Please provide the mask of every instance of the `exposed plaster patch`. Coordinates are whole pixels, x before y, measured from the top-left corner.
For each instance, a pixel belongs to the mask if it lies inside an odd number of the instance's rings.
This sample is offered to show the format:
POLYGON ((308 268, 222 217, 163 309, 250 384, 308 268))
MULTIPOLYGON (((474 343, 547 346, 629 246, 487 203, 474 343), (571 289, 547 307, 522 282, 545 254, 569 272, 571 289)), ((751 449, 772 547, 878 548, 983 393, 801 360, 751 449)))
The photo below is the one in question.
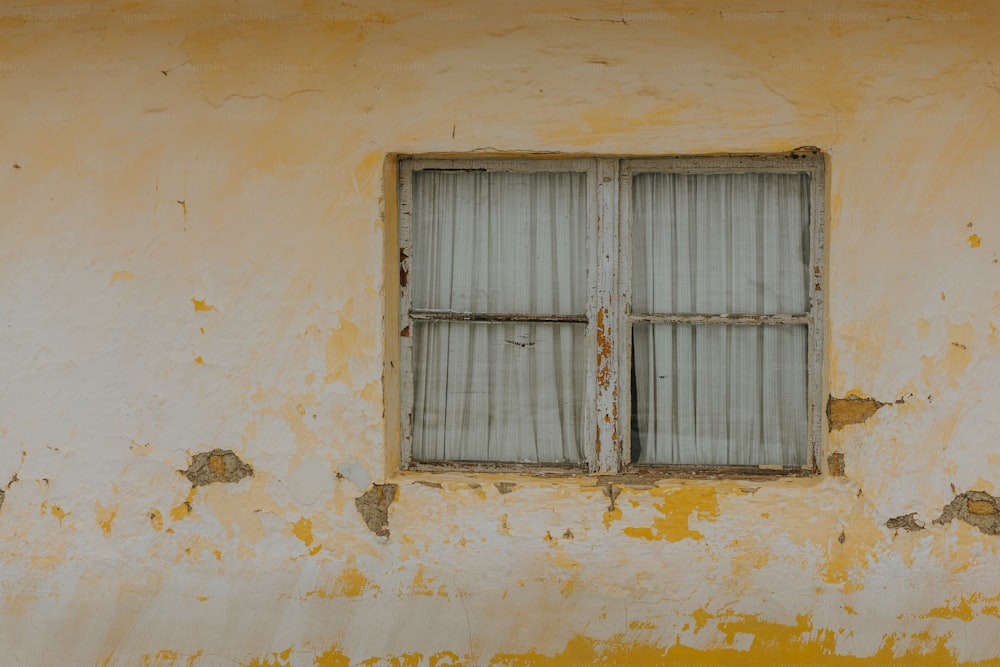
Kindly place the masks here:
POLYGON ((418 480, 416 483, 430 488, 441 489, 443 488, 440 483, 422 480, 418 480))
POLYGON ((188 469, 179 471, 191 482, 194 487, 220 482, 227 483, 236 483, 246 477, 253 476, 253 469, 230 450, 215 449, 209 452, 201 452, 194 455, 188 469))
POLYGON ((356 507, 369 529, 379 537, 389 537, 390 533, 388 525, 388 511, 391 504, 396 498, 398 488, 396 484, 375 484, 362 495, 355 499, 356 507))
POLYGON ((842 398, 836 398, 830 395, 828 399, 827 412, 828 422, 830 431, 838 430, 847 425, 863 423, 881 408, 887 405, 904 403, 906 397, 898 399, 893 403, 885 403, 869 397, 859 396, 849 396, 842 398))
POLYGON ((831 395, 828 400, 827 414, 830 431, 838 430, 847 425, 862 423, 872 416, 879 409, 886 404, 872 398, 851 396, 844 398, 835 398, 831 395))
POLYGON ((885 524, 887 528, 897 530, 901 528, 911 532, 922 530, 926 527, 916 517, 916 512, 891 518, 885 524))
POLYGON ((845 455, 841 452, 834 452, 829 455, 827 459, 829 471, 829 475, 837 477, 841 477, 845 476, 845 455))
POLYGON ((497 489, 500 494, 504 495, 508 494, 512 492, 516 486, 516 484, 511 482, 497 482, 493 484, 497 489))
POLYGON ((934 520, 933 523, 939 525, 950 523, 953 519, 957 518, 977 528, 982 532, 989 535, 1000 535, 1000 500, 988 493, 983 491, 971 490, 965 493, 957 495, 943 510, 941 516, 934 520))

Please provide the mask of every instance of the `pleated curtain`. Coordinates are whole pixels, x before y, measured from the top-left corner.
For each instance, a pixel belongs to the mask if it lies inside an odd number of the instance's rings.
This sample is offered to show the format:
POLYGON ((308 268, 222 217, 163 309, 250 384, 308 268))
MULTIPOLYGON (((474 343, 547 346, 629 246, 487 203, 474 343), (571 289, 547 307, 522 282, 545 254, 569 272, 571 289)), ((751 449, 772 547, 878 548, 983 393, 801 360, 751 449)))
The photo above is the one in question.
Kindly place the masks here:
MULTIPOLYGON (((807 175, 776 173, 689 174, 639 174, 633 178, 633 314, 702 314, 802 315, 809 310, 809 183, 807 175)), ((632 454, 640 464, 773 465, 796 467, 806 463, 808 454, 807 409, 807 328, 805 324, 758 325, 636 322, 633 326, 634 409, 632 454)))
MULTIPOLYGON (((587 186, 583 173, 529 173, 426 170, 414 172, 411 233, 413 242, 412 309, 481 315, 498 314, 585 316, 587 295, 587 186)), ((583 414, 586 378, 585 347, 586 324, 569 322, 499 322, 434 320, 413 323, 414 387, 413 460, 487 461, 578 464, 584 460, 583 414)))

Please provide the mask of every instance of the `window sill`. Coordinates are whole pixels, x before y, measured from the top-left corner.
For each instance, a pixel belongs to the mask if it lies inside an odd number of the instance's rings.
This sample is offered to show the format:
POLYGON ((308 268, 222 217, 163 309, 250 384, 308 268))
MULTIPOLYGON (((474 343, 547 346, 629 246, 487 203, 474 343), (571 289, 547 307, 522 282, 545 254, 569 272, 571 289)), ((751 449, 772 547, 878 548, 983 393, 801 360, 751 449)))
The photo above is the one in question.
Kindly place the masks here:
POLYGON ((422 481, 435 482, 443 478, 454 480, 492 481, 516 478, 535 480, 543 479, 556 481, 564 479, 576 481, 593 480, 594 484, 601 486, 611 484, 654 486, 660 482, 668 483, 679 480, 691 480, 762 481, 789 478, 805 478, 819 476, 821 472, 818 467, 810 468, 781 468, 769 466, 713 466, 695 465, 631 466, 622 472, 590 472, 583 466, 562 466, 508 463, 482 463, 460 462, 420 463, 410 463, 409 469, 396 469, 394 478, 403 481, 422 481))

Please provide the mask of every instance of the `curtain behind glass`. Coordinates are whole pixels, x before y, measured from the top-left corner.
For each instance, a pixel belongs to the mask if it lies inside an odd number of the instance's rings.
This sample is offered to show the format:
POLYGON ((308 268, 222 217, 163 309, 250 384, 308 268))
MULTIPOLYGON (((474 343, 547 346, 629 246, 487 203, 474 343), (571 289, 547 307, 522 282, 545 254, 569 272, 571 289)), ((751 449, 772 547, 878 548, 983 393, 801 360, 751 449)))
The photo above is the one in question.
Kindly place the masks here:
MULTIPOLYGON (((416 171, 413 178, 413 209, 412 308, 462 313, 583 316, 586 312, 586 247, 587 211, 586 176, 581 173, 515 173, 460 171, 416 171)), ((415 323, 412 329, 414 357, 413 459, 419 461, 478 461, 580 463, 584 460, 582 425, 586 375, 584 348, 586 325, 574 323, 537 323, 433 321, 415 323)))
POLYGON ((809 217, 808 202, 809 178, 806 174, 744 173, 736 174, 639 174, 633 178, 633 312, 684 314, 751 314, 804 313, 808 311, 809 217))
MULTIPOLYGON (((807 174, 742 173, 738 174, 639 174, 633 178, 633 312, 637 314, 805 314, 809 306, 809 179, 807 174)), ((634 396, 636 417, 633 439, 639 463, 723 465, 777 464, 792 467, 804 465, 808 459, 807 388, 807 327, 803 325, 709 325, 637 323, 633 325, 634 396)))

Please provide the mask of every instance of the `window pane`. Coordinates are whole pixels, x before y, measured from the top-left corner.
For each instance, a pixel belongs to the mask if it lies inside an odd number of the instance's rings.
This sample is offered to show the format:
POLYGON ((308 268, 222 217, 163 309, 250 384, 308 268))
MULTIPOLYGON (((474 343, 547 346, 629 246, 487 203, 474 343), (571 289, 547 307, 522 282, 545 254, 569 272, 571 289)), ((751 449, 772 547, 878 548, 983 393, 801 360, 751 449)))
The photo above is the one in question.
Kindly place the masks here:
POLYGON ((584 350, 586 325, 581 323, 493 323, 436 321, 413 323, 414 397, 412 458, 416 461, 487 461, 576 464, 584 462, 583 412, 586 370, 584 350))
POLYGON ((452 310, 461 312, 583 315, 586 311, 586 232, 587 206, 586 175, 582 173, 518 173, 471 171, 416 171, 413 175, 413 213, 412 302, 414 308, 452 310))
POLYGON ((766 173, 703 174, 645 173, 633 177, 633 313, 728 314, 806 313, 809 307, 809 178, 808 174, 766 173))
POLYGON ((757 465, 769 463, 798 468, 808 463, 807 382, 807 325, 762 326, 663 324, 637 323, 633 325, 634 377, 632 451, 640 464, 757 465))

